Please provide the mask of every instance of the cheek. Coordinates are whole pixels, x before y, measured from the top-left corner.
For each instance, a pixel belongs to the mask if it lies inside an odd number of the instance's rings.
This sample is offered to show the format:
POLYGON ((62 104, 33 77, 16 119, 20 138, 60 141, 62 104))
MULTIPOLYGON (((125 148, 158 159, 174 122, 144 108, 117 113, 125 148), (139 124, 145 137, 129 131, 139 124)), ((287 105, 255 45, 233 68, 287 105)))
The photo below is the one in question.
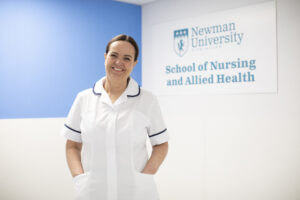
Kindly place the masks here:
POLYGON ((133 68, 133 65, 131 64, 127 66, 127 68, 130 72, 133 68))
POLYGON ((104 63, 105 63, 105 67, 106 66, 110 65, 111 61, 108 59, 106 59, 104 63))

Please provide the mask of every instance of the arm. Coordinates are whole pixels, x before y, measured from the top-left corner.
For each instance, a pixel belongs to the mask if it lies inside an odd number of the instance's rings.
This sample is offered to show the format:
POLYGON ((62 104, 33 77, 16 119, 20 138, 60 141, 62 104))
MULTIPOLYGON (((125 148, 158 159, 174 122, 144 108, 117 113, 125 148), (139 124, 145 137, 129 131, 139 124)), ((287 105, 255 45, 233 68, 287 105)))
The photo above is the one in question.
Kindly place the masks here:
POLYGON ((84 173, 81 161, 81 155, 82 143, 78 143, 70 140, 67 140, 66 145, 66 156, 68 165, 71 173, 73 177, 74 177, 80 174, 84 173))
POLYGON ((153 146, 153 148, 152 153, 150 158, 146 164, 146 165, 142 173, 149 174, 155 174, 164 160, 167 154, 168 150, 168 142, 166 142, 161 144, 153 146))

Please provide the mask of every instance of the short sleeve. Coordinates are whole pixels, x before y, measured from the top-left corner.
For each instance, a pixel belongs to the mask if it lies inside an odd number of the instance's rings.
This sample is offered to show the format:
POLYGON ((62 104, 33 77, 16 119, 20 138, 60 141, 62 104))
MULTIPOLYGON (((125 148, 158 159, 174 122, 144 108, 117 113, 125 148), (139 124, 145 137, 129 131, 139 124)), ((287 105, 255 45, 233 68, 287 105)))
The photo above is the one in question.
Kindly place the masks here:
POLYGON ((169 139, 169 137, 167 129, 164 122, 160 107, 158 101, 156 97, 155 96, 149 108, 150 112, 150 125, 148 131, 148 133, 150 140, 152 146, 161 144, 167 142, 169 139))
POLYGON ((63 128, 61 132, 61 135, 65 137, 66 139, 81 143, 82 142, 81 137, 81 131, 80 127, 81 119, 81 106, 82 102, 80 94, 80 92, 76 97, 71 108, 67 117, 63 128))

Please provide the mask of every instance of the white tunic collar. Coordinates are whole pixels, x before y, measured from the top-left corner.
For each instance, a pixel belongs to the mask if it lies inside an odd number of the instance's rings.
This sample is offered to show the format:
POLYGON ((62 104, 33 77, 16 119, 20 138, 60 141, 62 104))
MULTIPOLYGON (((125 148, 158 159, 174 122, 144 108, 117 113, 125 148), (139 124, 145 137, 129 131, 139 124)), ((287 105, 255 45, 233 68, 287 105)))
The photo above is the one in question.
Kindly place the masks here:
MULTIPOLYGON (((127 100, 127 97, 135 97, 139 96, 140 92, 140 88, 136 81, 130 77, 130 79, 127 87, 123 93, 120 97, 121 98, 116 101, 117 104, 123 102, 127 100), (118 102, 118 100, 120 101, 122 102, 118 102)), ((103 100, 107 98, 108 98, 108 96, 103 86, 103 83, 106 77, 103 77, 95 83, 93 89, 93 93, 96 95, 101 95, 105 98, 103 100)))

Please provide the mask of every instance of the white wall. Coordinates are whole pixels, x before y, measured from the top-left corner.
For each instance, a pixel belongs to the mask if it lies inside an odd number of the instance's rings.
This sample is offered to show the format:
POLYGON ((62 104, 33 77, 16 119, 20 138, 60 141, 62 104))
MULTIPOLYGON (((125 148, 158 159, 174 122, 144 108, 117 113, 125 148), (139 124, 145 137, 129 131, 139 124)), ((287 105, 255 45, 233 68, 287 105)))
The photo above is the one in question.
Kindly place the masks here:
MULTIPOLYGON (((300 26, 300 1, 291 1, 277 0, 277 7, 278 69, 278 93, 267 94, 170 96, 160 96, 159 98, 167 125, 171 135, 169 155, 156 177, 162 200, 200 200, 293 200, 300 199, 300 106, 300 67, 298 63, 300 48, 299 44, 300 26)), ((152 61, 151 46, 155 41, 151 41, 151 34, 152 26, 166 22, 199 16, 213 12, 250 5, 255 3, 264 2, 257 0, 213 0, 209 1, 187 0, 162 0, 142 6, 142 42, 143 46, 142 75, 143 85, 146 89, 152 81, 145 81, 145 76, 151 76, 152 61)))
POLYGON ((0 120, 0 200, 69 200, 73 199, 73 185, 72 180, 65 158, 65 140, 58 134, 64 123, 64 118, 47 118, 43 119, 20 119, 0 120))

